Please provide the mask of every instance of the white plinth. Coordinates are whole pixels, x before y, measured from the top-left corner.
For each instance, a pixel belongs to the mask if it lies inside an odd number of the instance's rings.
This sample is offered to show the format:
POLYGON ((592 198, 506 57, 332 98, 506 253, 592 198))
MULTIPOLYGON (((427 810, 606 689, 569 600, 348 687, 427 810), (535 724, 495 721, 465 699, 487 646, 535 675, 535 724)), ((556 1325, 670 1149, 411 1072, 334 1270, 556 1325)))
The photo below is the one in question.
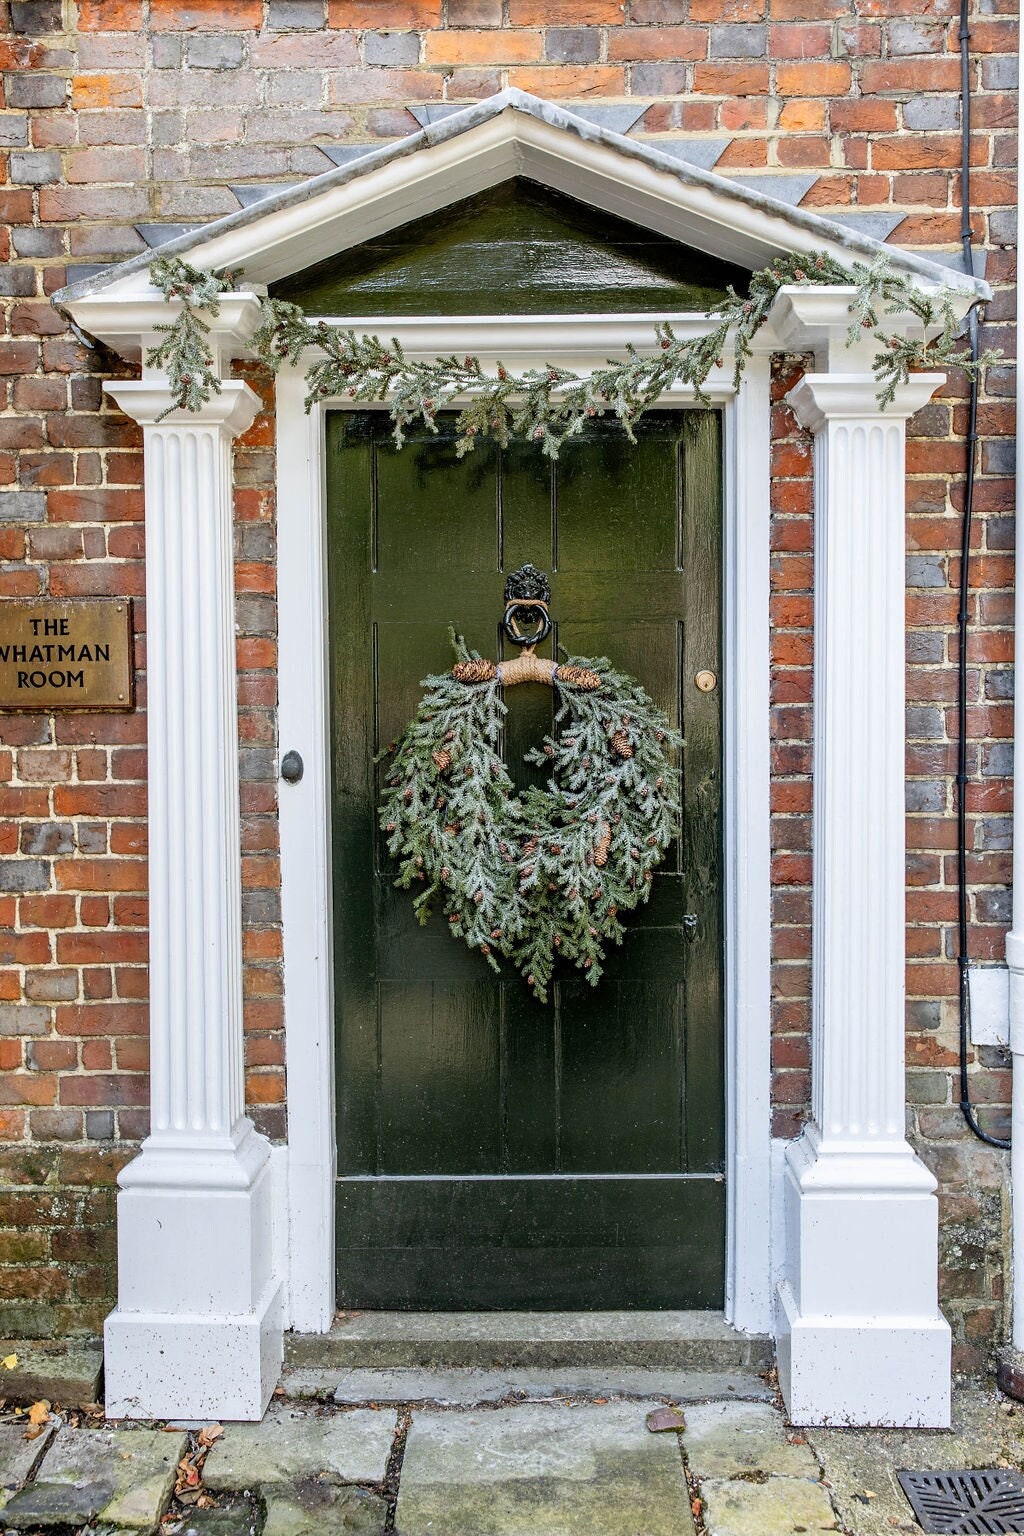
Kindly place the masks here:
POLYGON ((852 1148, 827 1152, 814 1126, 787 1150, 784 1194, 786 1231, 787 1274, 778 1291, 777 1344, 780 1381, 792 1422, 799 1424, 948 1426, 950 1410, 950 1331, 937 1303, 937 1210, 934 1178, 904 1141, 870 1153, 852 1148))

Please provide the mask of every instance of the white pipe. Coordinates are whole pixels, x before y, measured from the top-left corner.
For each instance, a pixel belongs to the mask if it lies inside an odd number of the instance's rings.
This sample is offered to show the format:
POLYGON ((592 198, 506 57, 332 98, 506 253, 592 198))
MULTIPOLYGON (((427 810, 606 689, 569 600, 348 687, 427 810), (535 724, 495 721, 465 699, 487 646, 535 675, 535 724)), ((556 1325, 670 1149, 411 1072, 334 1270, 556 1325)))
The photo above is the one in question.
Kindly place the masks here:
MULTIPOLYGON (((1014 648, 1015 666, 1013 806, 1013 924, 1006 940, 1006 956, 1009 969, 1009 1034, 1012 1057, 1011 1178, 1012 1342, 1016 1350, 1024 1350, 1024 472, 1019 440, 1024 414, 1021 345, 1024 331, 1024 275, 1018 272, 1016 293, 1017 357, 1016 380, 1016 417, 1018 444, 1015 498, 1017 562, 1015 576, 1014 648)), ((1017 250, 1019 264, 1024 237, 1024 158, 1018 153, 1017 250)), ((1022 142, 1024 115, 1018 94, 1018 148, 1022 142)))

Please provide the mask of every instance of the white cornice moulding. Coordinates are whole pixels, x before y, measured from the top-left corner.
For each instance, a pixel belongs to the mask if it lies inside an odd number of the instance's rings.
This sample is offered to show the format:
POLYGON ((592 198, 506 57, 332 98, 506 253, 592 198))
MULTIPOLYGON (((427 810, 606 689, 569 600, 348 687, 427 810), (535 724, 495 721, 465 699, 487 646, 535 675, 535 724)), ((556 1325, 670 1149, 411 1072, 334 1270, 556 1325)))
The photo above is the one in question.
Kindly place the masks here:
MULTIPOLYGON (((779 290, 769 323, 782 349, 795 351, 814 350, 839 342, 845 346, 852 321, 850 304, 857 291, 854 287, 833 285, 786 285, 779 290)), ((913 314, 898 313, 884 316, 881 328, 886 332, 903 335, 926 334, 931 338, 941 332, 940 325, 926 326, 913 314)), ((971 295, 950 291, 950 298, 958 318, 963 319, 974 302, 971 295)), ((865 341, 869 346, 873 340, 871 331, 865 331, 865 341)), ((939 290, 922 285, 925 292, 935 293, 939 290)))
MULTIPOLYGON (((679 340, 705 335, 716 323, 716 316, 704 313, 641 312, 612 315, 402 317, 398 318, 310 316, 312 322, 320 320, 352 330, 360 338, 372 336, 399 343, 408 358, 421 361, 448 354, 477 356, 486 370, 494 370, 499 362, 519 370, 553 365, 586 374, 624 357, 630 344, 642 356, 657 356, 656 326, 668 323, 679 340)), ((708 398, 722 404, 736 397, 731 336, 724 346, 722 366, 713 369, 703 388, 708 398)), ((326 355, 313 346, 279 377, 294 378, 326 355)), ((696 400, 694 386, 677 381, 661 398, 676 405, 696 400)), ((750 349, 755 356, 767 356, 773 348, 770 339, 755 338, 750 349)), ((360 409, 386 408, 386 402, 360 401, 360 409)), ((350 401, 341 396, 321 404, 347 406, 350 401)))
MULTIPOLYGON (((170 324, 180 311, 181 305, 175 301, 168 301, 147 281, 144 291, 119 295, 115 290, 77 299, 64 306, 77 326, 88 335, 94 336, 128 360, 138 360, 142 347, 158 339, 158 328, 170 324)), ((223 293, 219 298, 220 314, 207 318, 212 342, 229 355, 247 355, 251 338, 259 321, 261 300, 255 292, 241 291, 223 293)))
POLYGON ((592 363, 603 364, 612 352, 622 353, 629 344, 643 355, 657 353, 656 327, 668 324, 680 340, 706 334, 717 322, 716 315, 701 312, 641 311, 617 314, 476 315, 397 317, 360 317, 310 316, 311 323, 321 319, 362 336, 376 335, 389 340, 394 337, 410 355, 427 356, 466 350, 480 356, 549 355, 561 366, 564 355, 586 356, 592 363))
POLYGON ((220 393, 215 393, 196 411, 177 409, 166 412, 173 398, 167 384, 145 380, 141 381, 106 381, 103 387, 123 412, 141 425, 173 428, 222 426, 236 436, 248 429, 261 406, 260 397, 244 381, 223 381, 220 393))
POLYGON ((912 375, 907 383, 898 386, 894 401, 883 409, 878 402, 879 383, 872 374, 850 373, 806 374, 785 398, 801 426, 817 433, 830 419, 864 419, 883 424, 887 421, 903 421, 927 404, 945 381, 945 373, 924 373, 912 375))

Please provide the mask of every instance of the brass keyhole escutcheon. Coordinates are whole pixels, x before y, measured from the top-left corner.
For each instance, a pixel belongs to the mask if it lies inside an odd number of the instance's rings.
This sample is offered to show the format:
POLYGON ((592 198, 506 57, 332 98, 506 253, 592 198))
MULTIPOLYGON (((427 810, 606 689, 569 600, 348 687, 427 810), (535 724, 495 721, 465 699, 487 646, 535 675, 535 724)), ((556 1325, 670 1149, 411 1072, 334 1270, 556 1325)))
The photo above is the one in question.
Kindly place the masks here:
POLYGON ((694 679, 697 689, 702 692, 707 693, 713 691, 717 685, 717 677, 715 673, 709 670, 702 670, 697 672, 694 679))

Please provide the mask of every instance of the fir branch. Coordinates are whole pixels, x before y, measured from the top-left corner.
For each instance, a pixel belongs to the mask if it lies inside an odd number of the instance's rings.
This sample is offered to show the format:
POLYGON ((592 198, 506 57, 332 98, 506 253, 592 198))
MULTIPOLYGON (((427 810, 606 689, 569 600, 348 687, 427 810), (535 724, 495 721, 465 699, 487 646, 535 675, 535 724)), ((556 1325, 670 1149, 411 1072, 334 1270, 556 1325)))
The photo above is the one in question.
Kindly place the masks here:
POLYGON ((202 312, 214 318, 219 314, 219 295, 234 288, 237 273, 220 275, 200 270, 176 258, 159 257, 150 265, 150 279, 168 302, 177 301, 181 304, 180 312, 173 322, 155 327, 165 338, 146 354, 146 365, 166 371, 173 401, 157 420, 178 409, 196 412, 216 393, 221 393, 221 383, 208 342, 210 327, 199 317, 202 312))
MULTIPOLYGON (((960 367, 971 378, 1001 355, 987 350, 975 361, 956 339, 961 328, 950 291, 923 292, 880 251, 870 264, 855 262, 847 267, 825 252, 782 256, 752 274, 746 296, 729 289, 708 333, 680 339, 667 323, 655 328, 656 350, 649 356, 629 345, 625 356, 585 375, 552 366, 515 374, 499 363, 491 374, 476 357, 451 354, 426 360, 407 357, 400 344, 307 319, 299 306, 265 298, 253 342, 255 352, 275 372, 286 362, 298 364, 308 350, 316 353, 306 372, 306 409, 331 398, 389 404, 397 446, 416 422, 435 432, 438 411, 458 407, 456 451, 462 456, 484 438, 505 446, 513 439, 532 440, 551 458, 593 418, 614 415, 632 441, 636 422, 675 385, 690 385, 699 404, 708 405, 708 379, 731 356, 734 386, 738 387, 756 336, 769 317, 781 287, 821 284, 851 288, 849 342, 852 346, 870 332, 876 348, 873 365, 881 408, 889 406, 914 369, 960 367), (920 324, 922 336, 911 338, 885 331, 886 315, 912 315, 920 324)), ((201 272, 174 258, 158 258, 150 268, 155 285, 182 304, 181 313, 146 360, 167 371, 176 405, 196 411, 219 387, 200 312, 216 316, 219 295, 231 286, 231 276, 201 272)))

